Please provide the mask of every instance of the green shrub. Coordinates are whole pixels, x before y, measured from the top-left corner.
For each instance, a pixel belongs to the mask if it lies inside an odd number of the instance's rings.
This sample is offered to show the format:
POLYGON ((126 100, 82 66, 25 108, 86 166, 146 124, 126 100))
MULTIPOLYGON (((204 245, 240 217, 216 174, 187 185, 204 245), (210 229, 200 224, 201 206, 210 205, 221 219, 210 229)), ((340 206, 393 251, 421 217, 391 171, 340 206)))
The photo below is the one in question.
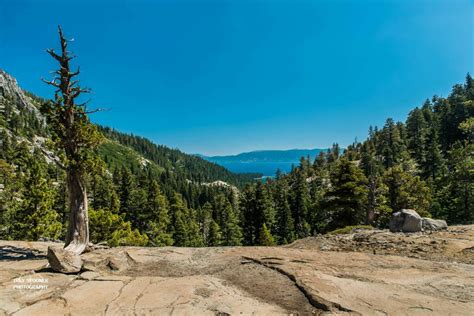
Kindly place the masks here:
POLYGON ((96 243, 104 241, 107 241, 108 245, 113 246, 145 246, 148 242, 148 238, 146 234, 140 234, 138 230, 132 230, 130 222, 125 222, 120 215, 112 213, 111 211, 103 209, 96 210, 90 209, 89 213, 90 227, 90 238, 91 242, 96 243))
POLYGON ((328 234, 332 235, 343 234, 347 234, 351 233, 353 229, 364 229, 371 230, 375 229, 371 226, 369 225, 356 225, 352 226, 348 226, 341 228, 337 229, 327 233, 328 234))

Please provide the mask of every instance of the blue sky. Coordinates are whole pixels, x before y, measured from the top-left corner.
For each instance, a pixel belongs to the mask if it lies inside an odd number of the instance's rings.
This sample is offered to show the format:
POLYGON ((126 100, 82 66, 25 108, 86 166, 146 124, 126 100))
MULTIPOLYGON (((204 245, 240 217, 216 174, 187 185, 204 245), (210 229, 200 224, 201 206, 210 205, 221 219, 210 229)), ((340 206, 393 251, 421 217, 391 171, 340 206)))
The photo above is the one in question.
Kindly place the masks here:
POLYGON ((474 0, 426 1, 422 0, 374 1, 233 0, 195 1, 50 1, 0 0, 0 67, 16 77, 23 88, 45 97, 52 97, 54 91, 39 81, 56 66, 43 50, 57 46, 56 25, 61 24, 67 36, 75 39, 70 47, 78 56, 75 62, 82 70, 81 83, 93 89, 91 107, 108 107, 110 111, 94 114, 93 121, 150 138, 155 142, 177 148, 189 153, 218 154, 231 154, 249 150, 327 147, 336 141, 345 147, 356 138, 365 139, 369 125, 382 125, 387 117, 404 120, 409 110, 434 94, 447 96, 453 84, 462 82, 467 72, 474 73, 474 0))

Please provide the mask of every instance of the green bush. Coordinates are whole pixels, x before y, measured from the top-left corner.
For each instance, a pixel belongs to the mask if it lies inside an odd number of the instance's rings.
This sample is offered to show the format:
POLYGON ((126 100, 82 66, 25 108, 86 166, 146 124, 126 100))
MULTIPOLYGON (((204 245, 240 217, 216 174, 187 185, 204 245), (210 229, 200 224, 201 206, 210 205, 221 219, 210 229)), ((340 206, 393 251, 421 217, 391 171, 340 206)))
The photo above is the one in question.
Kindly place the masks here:
POLYGON ((347 234, 351 233, 353 229, 362 229, 371 230, 375 229, 371 226, 369 225, 356 225, 352 226, 348 226, 334 230, 330 232, 327 233, 331 235, 343 234, 347 234))
POLYGON ((91 242, 96 243, 104 241, 107 241, 108 245, 113 246, 145 246, 148 242, 148 238, 146 234, 140 234, 137 229, 132 230, 130 222, 125 222, 120 215, 112 213, 111 211, 103 209, 96 210, 90 209, 89 215, 90 225, 90 238, 91 242))

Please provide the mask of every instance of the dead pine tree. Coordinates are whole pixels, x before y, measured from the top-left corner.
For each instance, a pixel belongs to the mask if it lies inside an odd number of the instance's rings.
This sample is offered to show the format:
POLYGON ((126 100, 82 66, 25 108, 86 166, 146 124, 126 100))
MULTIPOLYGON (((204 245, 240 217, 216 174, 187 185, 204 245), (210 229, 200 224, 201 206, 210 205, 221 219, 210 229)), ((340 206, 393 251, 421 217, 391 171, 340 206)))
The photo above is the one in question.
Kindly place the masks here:
POLYGON ((42 80, 56 89, 54 101, 48 102, 43 106, 43 113, 45 114, 51 130, 56 148, 60 154, 58 163, 66 172, 68 203, 69 210, 68 225, 64 248, 69 254, 78 256, 87 248, 89 241, 88 212, 88 200, 85 181, 88 174, 96 164, 96 157, 93 150, 100 144, 102 137, 96 126, 90 123, 88 115, 99 110, 87 111, 86 103, 76 103, 81 94, 90 92, 90 90, 80 87, 77 78, 80 72, 79 68, 75 71, 71 70, 70 61, 75 57, 67 49, 68 41, 64 36, 61 27, 58 27, 61 49, 60 55, 52 49, 48 49, 47 53, 59 63, 59 69, 54 71, 55 77, 50 81, 42 80))

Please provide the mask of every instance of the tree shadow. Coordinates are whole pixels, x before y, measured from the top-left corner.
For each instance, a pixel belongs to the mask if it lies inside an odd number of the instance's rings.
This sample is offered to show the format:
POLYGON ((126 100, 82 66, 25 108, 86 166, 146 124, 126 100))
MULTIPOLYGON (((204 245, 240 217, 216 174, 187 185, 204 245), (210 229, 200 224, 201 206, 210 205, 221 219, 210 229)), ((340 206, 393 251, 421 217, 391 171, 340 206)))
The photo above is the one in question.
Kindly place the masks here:
POLYGON ((46 259, 47 258, 45 254, 35 249, 21 248, 13 246, 5 245, 7 246, 0 246, 0 261, 7 260, 11 261, 34 260, 46 259))

